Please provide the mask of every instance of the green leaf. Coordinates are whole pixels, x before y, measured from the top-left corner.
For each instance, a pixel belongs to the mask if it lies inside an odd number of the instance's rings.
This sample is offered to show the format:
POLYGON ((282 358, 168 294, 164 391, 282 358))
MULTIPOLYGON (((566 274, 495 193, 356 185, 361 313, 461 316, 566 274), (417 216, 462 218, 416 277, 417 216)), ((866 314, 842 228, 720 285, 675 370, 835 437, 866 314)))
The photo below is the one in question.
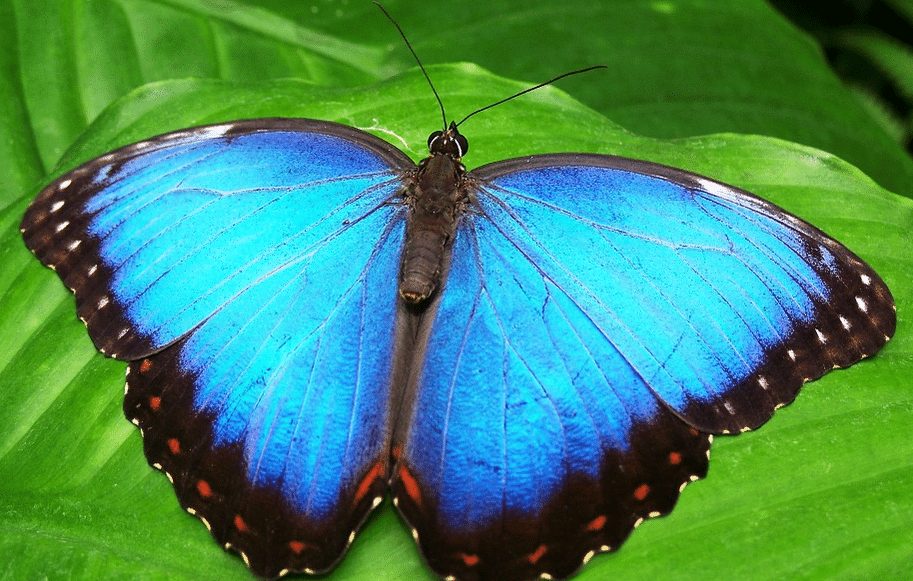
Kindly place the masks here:
MULTIPOLYGON (((655 0, 603 2, 568 0, 559 3, 494 0, 454 3, 440 0, 422 3, 421 8, 406 0, 392 0, 384 3, 401 24, 424 63, 471 61, 505 77, 538 82, 568 70, 602 62, 609 70, 562 81, 561 86, 575 97, 631 131, 656 137, 682 137, 725 131, 775 136, 829 151, 855 164, 892 191, 913 196, 913 162, 903 149, 875 122, 830 69, 820 48, 763 0, 741 0, 737 2, 708 2, 704 0, 655 0)), ((310 23, 332 34, 388 48, 390 64, 403 70, 413 65, 411 57, 370 2, 354 3, 344 9, 325 3, 313 14, 309 4, 270 0, 257 0, 257 4, 310 23)), ((455 118, 484 103, 470 103, 468 111, 446 103, 455 118)))
MULTIPOLYGON (((563 81, 561 87, 631 131, 657 137, 684 137, 716 132, 756 133, 783 138, 829 151, 857 165, 890 190, 913 196, 913 162, 830 71, 819 48, 762 0, 711 3, 704 0, 649 0, 599 3, 586 0, 518 4, 515 0, 480 0, 465 2, 388 0, 388 8, 399 19, 426 64, 473 61, 502 76, 536 82, 588 64, 606 63, 610 70, 563 81)), ((149 81, 195 77, 248 81, 293 77, 329 86, 353 85, 376 81, 415 65, 396 32, 371 2, 290 2, 283 0, 12 0, 0 4, 0 62, 5 63, 0 78, 0 125, 25 115, 31 131, 1 143, 0 150, 31 157, 38 167, 18 180, 43 174, 97 114, 114 99, 149 81)), ((485 104, 470 101, 461 107, 447 103, 454 117, 485 104)), ((7 203, 18 189, 5 189, 0 204, 7 203)))
MULTIPOLYGON (((466 160, 470 167, 523 154, 564 151, 602 152, 652 160, 702 173, 758 193, 827 230, 872 264, 895 293, 901 318, 897 337, 875 358, 808 385, 796 401, 758 432, 717 439, 709 477, 687 488, 673 514, 640 527, 618 553, 593 558, 578 578, 719 577, 748 578, 901 575, 910 557, 913 462, 908 452, 913 398, 907 386, 913 364, 913 349, 904 318, 913 290, 909 235, 913 222, 912 200, 888 193, 858 170, 830 154, 772 138, 726 134, 667 141, 633 135, 553 87, 494 110, 464 128, 473 148, 466 160)), ((4 577, 198 579, 249 578, 239 559, 222 552, 201 524, 180 510, 167 480, 144 464, 140 436, 120 413, 124 364, 97 355, 75 313, 72 296, 24 249, 17 227, 25 206, 41 185, 37 183, 0 214, 0 451, 0 571, 4 577)), ((69 150, 55 174, 120 145, 180 127, 240 118, 281 115, 330 119, 365 129, 403 149, 416 160, 424 155, 426 135, 440 123, 416 70, 389 81, 344 89, 323 88, 296 80, 250 83, 202 80, 159 82, 144 86, 108 108, 69 150)), ((431 578, 405 528, 387 504, 371 519, 331 579, 431 578)), ((492 101, 524 86, 468 65, 430 67, 451 107, 466 111, 475 103, 492 101)))
POLYGON ((913 101, 913 51, 909 46, 890 36, 874 29, 853 29, 839 31, 831 36, 829 44, 842 49, 853 52, 863 57, 892 83, 900 95, 908 101, 913 101))

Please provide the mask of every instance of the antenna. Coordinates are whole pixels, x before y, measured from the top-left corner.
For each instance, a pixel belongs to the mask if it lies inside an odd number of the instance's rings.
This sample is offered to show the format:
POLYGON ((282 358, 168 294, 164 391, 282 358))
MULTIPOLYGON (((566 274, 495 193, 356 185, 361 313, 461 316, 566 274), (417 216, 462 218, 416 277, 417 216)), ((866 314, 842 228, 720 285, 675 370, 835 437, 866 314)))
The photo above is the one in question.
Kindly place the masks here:
MULTIPOLYGON (((596 65, 564 73, 553 78, 521 91, 503 99, 474 111, 465 116, 460 122, 451 125, 457 127, 473 116, 479 113, 514 99, 530 92, 551 84, 566 77, 583 73, 598 69, 609 68, 605 65, 596 65)), ((447 118, 443 103, 426 70, 405 34, 399 24, 377 0, 372 1, 391 22, 397 30, 416 61, 427 81, 440 107, 443 123, 443 132, 448 130, 447 118)))
POLYGON ((460 125, 471 117, 483 111, 487 110, 511 100, 530 92, 551 84, 566 77, 591 71, 597 69, 602 69, 609 68, 605 65, 597 65, 568 72, 521 91, 517 93, 474 111, 465 116, 462 120, 456 123, 456 127, 460 125))
POLYGON ((396 28, 415 59, 426 79, 439 105, 441 111, 443 122, 443 130, 447 131, 447 119, 444 107, 439 95, 422 63, 402 29, 398 23, 380 3, 374 0, 374 3, 392 23, 396 28))

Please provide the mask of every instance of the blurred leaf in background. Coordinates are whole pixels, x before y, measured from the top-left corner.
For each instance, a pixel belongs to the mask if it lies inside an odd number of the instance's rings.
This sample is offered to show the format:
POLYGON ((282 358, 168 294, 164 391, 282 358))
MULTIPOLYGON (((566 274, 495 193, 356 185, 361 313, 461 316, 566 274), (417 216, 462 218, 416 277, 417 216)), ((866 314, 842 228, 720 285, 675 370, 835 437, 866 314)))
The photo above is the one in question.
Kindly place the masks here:
MULTIPOLYGON (((573 79, 475 118, 464 129, 473 144, 468 166, 531 153, 590 151, 647 159, 696 171, 755 192, 813 222, 858 252, 885 278, 896 297, 900 318, 897 336, 878 357, 811 384, 759 432, 716 440, 709 478, 688 488, 672 515, 640 527, 619 553, 595 558, 580 579, 674 577, 901 576, 913 558, 911 441, 913 402, 908 385, 913 359, 904 313, 913 303, 913 260, 909 252, 913 210, 913 192, 913 165, 892 126, 876 119, 830 68, 818 46, 766 3, 644 0, 520 4, 503 0, 413 3, 393 0, 387 3, 423 56, 453 117, 559 72, 593 63, 607 63, 611 70, 573 79)), ((179 509, 167 480, 144 463, 139 435, 120 413, 124 365, 97 355, 76 315, 71 294, 25 250, 17 228, 26 205, 52 176, 117 146, 184 126, 258 116, 301 116, 339 121, 377 134, 419 160, 428 133, 440 123, 434 99, 393 29, 370 2, 249 0, 10 0, 0 5, 0 216, 0 578, 247 579, 241 560, 222 552, 202 526, 179 509)), ((386 504, 369 522, 332 578, 430 578, 407 531, 386 504)))
POLYGON ((773 4, 813 35, 822 46, 832 67, 875 121, 909 152, 913 150, 913 0, 814 0, 803 2, 788 0, 773 0, 773 4))

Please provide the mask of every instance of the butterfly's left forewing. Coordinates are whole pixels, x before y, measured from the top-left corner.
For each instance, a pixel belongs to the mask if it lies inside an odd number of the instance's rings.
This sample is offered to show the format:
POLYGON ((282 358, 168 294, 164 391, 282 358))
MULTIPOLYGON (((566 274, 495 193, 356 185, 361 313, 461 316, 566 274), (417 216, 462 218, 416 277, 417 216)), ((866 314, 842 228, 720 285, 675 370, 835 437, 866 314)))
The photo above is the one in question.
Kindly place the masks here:
POLYGON ((76 295, 78 311, 98 349, 121 360, 135 360, 175 341, 247 287, 270 275, 275 266, 294 260, 297 254, 333 233, 343 222, 355 220, 397 190, 400 183, 397 170, 413 167, 409 159, 387 143, 355 129, 332 123, 308 120, 264 119, 178 131, 122 148, 79 167, 47 186, 30 206, 21 225, 26 243, 42 262, 54 268, 76 295))
POLYGON ((183 507, 200 518, 220 543, 239 551, 257 574, 274 577, 284 570, 325 571, 338 560, 385 489, 389 458, 390 398, 397 304, 396 278, 404 232, 404 208, 397 199, 402 174, 415 166, 386 143, 354 129, 317 121, 273 119, 199 128, 163 136, 119 150, 64 175, 42 192, 22 221, 27 245, 75 291, 80 312, 95 343, 109 353, 130 361, 124 413, 142 429, 147 459, 170 477, 183 507))

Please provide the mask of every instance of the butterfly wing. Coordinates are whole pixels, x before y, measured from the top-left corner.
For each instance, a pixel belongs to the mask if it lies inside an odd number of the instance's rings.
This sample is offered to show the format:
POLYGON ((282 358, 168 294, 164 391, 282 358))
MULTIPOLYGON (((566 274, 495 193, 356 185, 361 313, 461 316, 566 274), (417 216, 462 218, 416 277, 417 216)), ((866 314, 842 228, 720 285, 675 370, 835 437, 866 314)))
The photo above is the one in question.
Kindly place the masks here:
POLYGON ((403 439, 392 491, 436 571, 458 577, 568 575, 596 551, 616 548, 641 519, 669 512, 684 484, 705 474, 710 433, 732 432, 761 425, 781 405, 792 400, 803 382, 876 352, 894 331, 895 317, 890 292, 878 276, 847 249, 804 222, 747 193, 698 176, 652 164, 602 156, 557 156, 527 158, 494 164, 473 172, 477 185, 473 207, 458 231, 448 280, 428 327, 425 365, 416 373, 410 430, 403 439))
POLYGON ((404 230, 403 207, 397 203, 401 172, 414 167, 407 158, 382 141, 353 129, 321 122, 276 119, 200 128, 163 136, 114 152, 61 177, 42 192, 23 220, 26 243, 75 290, 80 312, 97 346, 130 361, 124 412, 142 429, 148 461, 170 476, 183 507, 200 517, 219 542, 238 550, 256 573, 272 577, 284 570, 326 570, 338 560, 385 489, 389 454, 389 398, 397 303, 395 280, 404 230))
POLYGON ((286 119, 264 119, 178 131, 122 148, 79 167, 47 186, 30 206, 21 225, 26 243, 42 262, 54 269, 76 294, 78 311, 98 349, 122 360, 136 360, 177 340, 231 298, 309 245, 360 214, 396 181, 394 170, 412 167, 412 163, 391 145, 355 129, 328 122, 286 119))

